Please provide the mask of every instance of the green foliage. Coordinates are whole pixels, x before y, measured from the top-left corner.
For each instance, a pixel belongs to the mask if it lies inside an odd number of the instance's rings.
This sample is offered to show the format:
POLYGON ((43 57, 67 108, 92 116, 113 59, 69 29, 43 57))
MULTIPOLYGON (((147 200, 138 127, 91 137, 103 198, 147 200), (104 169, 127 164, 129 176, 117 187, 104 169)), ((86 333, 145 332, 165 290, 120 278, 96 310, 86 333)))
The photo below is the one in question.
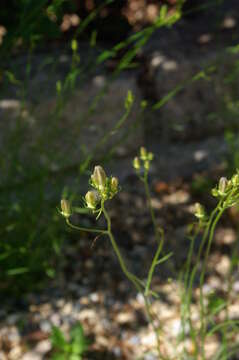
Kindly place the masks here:
MULTIPOLYGON (((79 26, 70 44, 72 52, 72 61, 68 72, 64 79, 56 81, 56 90, 57 100, 55 109, 48 115, 48 124, 43 133, 32 140, 29 146, 29 126, 22 115, 25 110, 25 103, 28 102, 29 90, 28 85, 32 68, 32 55, 35 50, 35 44, 51 36, 55 39, 59 34, 59 23, 49 22, 49 15, 55 15, 60 19, 64 12, 70 12, 74 10, 73 2, 68 2, 61 0, 55 0, 50 3, 43 0, 39 2, 23 1, 9 3, 9 12, 11 7, 15 15, 9 24, 6 20, 0 23, 6 26, 8 31, 1 48, 2 54, 9 56, 20 35, 24 45, 28 46, 28 60, 24 75, 19 73, 19 69, 12 66, 7 66, 3 73, 3 92, 10 87, 14 88, 21 110, 11 131, 6 131, 5 138, 0 148, 4 148, 5 156, 0 159, 1 176, 0 187, 1 196, 0 211, 0 230, 1 236, 0 249, 1 271, 0 278, 2 291, 7 294, 12 292, 16 296, 43 285, 43 280, 49 277, 54 277, 59 259, 61 246, 65 236, 59 224, 59 216, 55 210, 67 174, 64 169, 70 167, 69 157, 65 156, 64 150, 53 150, 48 147, 48 139, 54 142, 58 137, 63 139, 63 132, 59 126, 61 114, 71 95, 79 84, 79 76, 83 75, 81 81, 84 82, 84 73, 93 64, 81 65, 78 49, 78 37, 99 14, 98 12, 113 1, 108 0, 103 3, 91 13, 79 26), (59 169, 56 173, 50 169, 51 163, 59 169), (57 27, 57 33, 52 33, 48 26, 57 27), (26 150, 22 154, 22 143, 26 150)), ((116 125, 95 142, 95 147, 92 152, 85 155, 83 151, 79 156, 79 162, 73 166, 73 173, 79 172, 83 176, 91 162, 113 134, 123 127, 132 110, 133 100, 133 95, 130 91, 125 102, 126 109, 116 125)), ((89 106, 89 117, 107 89, 107 86, 92 102, 89 106)), ((56 60, 48 59, 45 65, 40 63, 42 67, 51 63, 52 68, 56 60)), ((102 154, 109 158, 113 155, 118 143, 108 154, 102 154)), ((91 38, 91 45, 95 47, 96 35, 91 38)))
POLYGON ((47 185, 44 180, 28 185, 27 189, 21 189, 9 192, 5 191, 1 193, 1 217, 0 221, 1 227, 0 257, 1 263, 1 272, 0 276, 2 289, 7 292, 11 292, 15 293, 34 289, 46 275, 50 277, 54 276, 55 272, 56 260, 55 255, 59 254, 62 238, 59 226, 59 218, 55 211, 54 200, 49 200, 46 191, 47 185))
POLYGON ((85 353, 88 349, 89 345, 89 340, 85 337, 82 325, 78 323, 73 326, 70 332, 70 338, 68 342, 59 327, 53 327, 51 336, 51 340, 54 353, 51 359, 54 360, 82 360, 85 353))

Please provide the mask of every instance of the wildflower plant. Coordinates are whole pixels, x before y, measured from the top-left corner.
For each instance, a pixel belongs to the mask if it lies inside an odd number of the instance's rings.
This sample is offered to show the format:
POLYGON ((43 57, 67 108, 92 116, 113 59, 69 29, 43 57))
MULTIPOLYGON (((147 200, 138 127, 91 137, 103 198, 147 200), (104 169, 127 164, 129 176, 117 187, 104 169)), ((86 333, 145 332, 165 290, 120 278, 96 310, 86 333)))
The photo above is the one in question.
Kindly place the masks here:
MULTIPOLYGON (((203 360, 206 360, 205 345, 206 339, 220 328, 222 328, 226 338, 226 329, 238 325, 238 323, 228 319, 220 324, 215 324, 209 310, 206 307, 206 300, 203 292, 203 288, 208 260, 216 227, 224 212, 229 208, 239 203, 239 170, 237 170, 235 174, 229 180, 225 177, 221 177, 217 185, 212 190, 212 195, 217 199, 217 203, 215 207, 208 216, 204 207, 198 203, 195 204, 195 210, 194 214, 198 221, 194 227, 194 234, 190 235, 191 244, 187 260, 186 269, 184 276, 184 296, 182 299, 182 305, 183 309, 182 316, 182 322, 184 328, 187 321, 189 325, 191 338, 193 342, 195 351, 194 356, 203 360), (196 273, 200 267, 199 286, 200 293, 199 298, 200 325, 198 329, 193 325, 191 312, 192 296, 192 290, 195 279, 196 273), (196 255, 195 265, 192 266, 192 259, 194 248, 195 240, 202 231, 202 237, 199 249, 196 255), (208 326, 212 327, 210 331, 208 331, 208 326), (203 259, 201 260, 203 254, 203 259)), ((219 349, 220 354, 221 349, 219 349)))
MULTIPOLYGON (((226 209, 239 203, 239 171, 229 180, 223 176, 212 191, 212 195, 217 199, 217 203, 212 212, 208 216, 205 207, 199 203, 195 204, 194 214, 197 220, 190 227, 189 240, 190 238, 190 246, 186 262, 182 274, 183 289, 181 301, 181 317, 182 329, 181 340, 185 340, 187 335, 186 326, 189 325, 190 338, 192 342, 194 351, 189 354, 187 350, 183 348, 182 359, 189 358, 206 360, 205 347, 205 343, 208 337, 222 328, 223 336, 227 338, 226 328, 231 327, 238 327, 238 321, 231 320, 227 317, 226 321, 220 324, 214 322, 213 317, 206 305, 205 295, 203 291, 206 269, 215 230, 217 224, 226 209), (200 273, 199 288, 200 292, 199 301, 199 317, 200 321, 199 326, 194 324, 192 317, 192 307, 193 289, 197 272, 200 268, 200 273), (202 234, 199 249, 195 255, 195 241, 200 234, 202 234), (193 256, 195 256, 195 262, 193 263, 193 256)), ((61 200, 61 213, 69 226, 76 230, 85 231, 107 236, 110 240, 113 249, 123 273, 135 288, 137 292, 141 294, 144 300, 146 314, 155 334, 159 359, 166 359, 161 350, 162 338, 162 329, 157 315, 152 309, 152 298, 159 296, 151 288, 152 279, 157 266, 171 257, 173 253, 163 254, 164 232, 157 224, 155 212, 152 206, 149 179, 150 166, 154 156, 143 147, 141 147, 139 154, 133 161, 133 166, 137 175, 144 185, 146 198, 152 221, 156 242, 156 250, 147 273, 146 279, 142 280, 130 271, 124 259, 112 230, 111 218, 106 205, 120 190, 118 178, 111 176, 107 176, 104 170, 101 166, 95 166, 94 170, 89 180, 89 184, 92 189, 87 192, 84 197, 84 209, 93 214, 97 219, 103 214, 107 226, 103 229, 87 228, 75 225, 70 222, 70 218, 74 211, 83 213, 70 205, 69 201, 65 199, 61 200)), ((225 351, 223 343, 221 347, 218 351, 220 355, 225 351)))
POLYGON ((84 199, 84 204, 86 209, 98 218, 103 214, 106 221, 106 229, 92 229, 74 225, 70 221, 70 216, 74 213, 74 209, 66 199, 61 200, 61 213, 65 218, 67 224, 75 230, 86 231, 108 236, 116 256, 117 256, 120 266, 124 274, 133 285, 137 291, 137 292, 141 294, 144 300, 147 317, 153 328, 157 341, 157 350, 160 355, 160 349, 159 328, 155 323, 155 314, 153 314, 151 304, 151 296, 158 296, 151 288, 152 279, 156 266, 160 263, 167 260, 172 255, 169 254, 159 259, 163 244, 163 232, 160 228, 160 233, 157 227, 154 211, 151 206, 149 187, 148 180, 148 175, 150 164, 153 159, 153 154, 142 147, 140 150, 140 155, 138 160, 134 160, 133 165, 137 172, 140 178, 144 183, 146 191, 146 196, 150 210, 158 241, 158 247, 148 272, 146 282, 140 279, 128 269, 112 230, 111 217, 105 205, 106 202, 111 200, 120 190, 118 178, 111 176, 107 176, 104 170, 101 166, 95 166, 93 173, 90 177, 89 183, 92 188, 93 189, 86 192, 84 199), (140 170, 141 164, 143 169, 143 176, 140 175, 140 170), (135 166, 136 163, 140 163, 140 167, 135 166))

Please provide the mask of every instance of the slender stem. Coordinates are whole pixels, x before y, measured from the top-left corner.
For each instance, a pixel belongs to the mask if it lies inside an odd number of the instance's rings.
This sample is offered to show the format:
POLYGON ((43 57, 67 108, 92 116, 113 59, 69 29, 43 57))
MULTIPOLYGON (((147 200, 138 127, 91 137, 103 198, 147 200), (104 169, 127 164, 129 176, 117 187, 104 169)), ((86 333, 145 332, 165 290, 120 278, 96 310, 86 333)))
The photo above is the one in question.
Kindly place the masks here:
POLYGON ((106 234, 108 234, 108 231, 106 230, 95 229, 82 227, 74 225, 70 222, 69 218, 66 218, 66 222, 72 229, 80 231, 95 233, 106 234))
POLYGON ((151 308, 151 304, 149 298, 144 294, 143 294, 145 306, 146 312, 150 323, 152 327, 155 334, 156 339, 157 343, 157 350, 161 360, 165 359, 164 358, 162 354, 161 355, 160 344, 160 340, 158 328, 154 323, 154 321, 151 308))
POLYGON ((183 304, 181 313, 182 321, 183 336, 185 339, 185 321, 188 313, 188 320, 190 329, 190 333, 196 350, 197 346, 197 343, 196 336, 191 317, 189 298, 187 294, 188 281, 190 272, 190 268, 191 266, 194 247, 195 243, 195 239, 196 239, 202 227, 201 222, 199 222, 199 224, 196 229, 195 233, 189 238, 191 242, 190 243, 189 253, 187 258, 185 275, 184 278, 184 291, 182 297, 182 304, 183 304))
POLYGON ((191 275, 189 280, 188 289, 188 297, 189 305, 191 302, 192 294, 192 290, 193 282, 195 277, 196 271, 197 270, 204 246, 208 236, 209 230, 215 215, 218 209, 219 205, 212 211, 212 212, 210 216, 205 230, 203 236, 202 240, 200 244, 199 250, 197 255, 196 262, 192 270, 191 275))
POLYGON ((215 215, 217 211, 218 212, 211 224, 210 230, 209 237, 206 249, 206 253, 204 259, 201 273, 200 278, 200 315, 201 325, 200 329, 201 345, 202 360, 206 359, 205 358, 204 344, 206 335, 206 328, 207 326, 205 316, 205 310, 203 294, 202 288, 205 277, 206 267, 210 251, 213 238, 215 230, 215 228, 223 213, 227 208, 229 206, 230 206, 231 199, 235 200, 235 192, 238 190, 233 188, 229 193, 226 198, 221 198, 215 210, 215 215))
MULTIPOLYGON (((154 210, 151 203, 151 196, 148 181, 148 171, 145 170, 144 176, 142 179, 142 180, 144 184, 146 196, 149 208, 152 221, 156 237, 157 241, 160 242, 160 241, 163 242, 163 229, 159 228, 157 224, 155 215, 154 210)), ((161 247, 162 249, 162 245, 161 243, 161 247)))
POLYGON ((158 329, 154 324, 153 318, 151 314, 151 305, 148 299, 149 294, 150 290, 150 287, 155 269, 157 265, 157 262, 163 247, 164 239, 164 233, 163 229, 159 228, 157 224, 154 210, 151 203, 151 195, 148 180, 148 170, 145 169, 143 178, 140 177, 144 184, 145 192, 147 201, 154 230, 155 236, 158 246, 149 270, 146 283, 144 295, 144 299, 146 308, 149 318, 149 320, 154 330, 157 342, 157 348, 160 359, 163 359, 160 349, 160 341, 158 329))
POLYGON ((200 278, 200 309, 201 329, 200 328, 201 339, 202 359, 205 359, 204 345, 206 329, 205 312, 204 300, 203 295, 203 290, 202 288, 205 276, 206 268, 207 263, 210 251, 213 238, 215 230, 215 228, 225 209, 223 206, 219 211, 215 218, 213 222, 210 230, 209 237, 206 249, 206 253, 204 259, 201 273, 200 278))
POLYGON ((154 229, 156 239, 158 243, 158 247, 152 262, 148 273, 146 286, 145 289, 145 295, 148 296, 153 275, 158 259, 163 247, 164 239, 164 233, 163 229, 159 228, 158 228, 155 215, 154 210, 151 203, 151 197, 148 180, 148 172, 149 171, 145 170, 143 179, 142 180, 144 184, 146 196, 150 213, 154 229))
POLYGON ((207 239, 209 231, 215 215, 221 203, 219 201, 219 203, 215 209, 214 209, 210 215, 207 225, 204 231, 203 237, 201 241, 195 264, 193 268, 192 267, 191 275, 188 281, 189 281, 188 285, 186 290, 188 294, 187 297, 187 308, 189 319, 190 328, 191 334, 193 334, 194 343, 196 347, 195 349, 196 353, 196 357, 198 354, 198 346, 194 329, 193 328, 191 318, 192 318, 191 313, 191 305, 190 307, 192 300, 192 290, 193 284, 197 269, 199 264, 203 249, 207 239))
POLYGON ((142 293, 142 289, 138 281, 137 281, 135 276, 129 271, 128 270, 121 254, 117 244, 114 238, 113 234, 111 230, 111 221, 110 217, 107 212, 104 206, 104 201, 102 201, 101 205, 103 213, 107 222, 107 230, 106 232, 109 237, 113 248, 118 259, 122 270, 130 282, 132 282, 138 292, 142 293))
POLYGON ((145 295, 148 296, 150 290, 150 286, 152 281, 153 274, 156 266, 157 266, 157 262, 162 249, 163 243, 163 239, 159 244, 157 250, 155 254, 151 265, 149 271, 147 278, 147 280, 145 288, 145 295))
POLYGON ((117 257, 122 270, 125 275, 130 282, 134 285, 136 289, 143 297, 145 305, 146 312, 150 323, 152 326, 156 337, 157 343, 157 350, 161 360, 163 360, 163 358, 160 351, 160 342, 159 337, 158 330, 154 323, 152 314, 151 310, 151 306, 149 300, 147 296, 145 296, 141 283, 134 274, 133 274, 128 270, 114 237, 114 236, 111 230, 111 220, 109 215, 104 206, 104 201, 102 201, 101 205, 103 213, 107 222, 107 233, 110 239, 113 248, 117 257))

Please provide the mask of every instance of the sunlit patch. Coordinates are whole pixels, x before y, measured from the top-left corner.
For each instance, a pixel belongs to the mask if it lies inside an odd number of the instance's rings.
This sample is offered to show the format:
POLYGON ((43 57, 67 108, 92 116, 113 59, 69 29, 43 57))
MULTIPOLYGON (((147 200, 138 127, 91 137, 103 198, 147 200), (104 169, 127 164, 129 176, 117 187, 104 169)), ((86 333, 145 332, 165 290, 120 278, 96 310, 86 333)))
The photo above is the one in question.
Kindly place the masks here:
POLYGON ((1 25, 0 26, 0 46, 2 44, 4 36, 6 35, 7 31, 5 27, 1 25))
POLYGON ((19 100, 11 99, 3 99, 5 100, 0 100, 0 109, 5 110, 15 110, 20 108, 20 104, 21 105, 19 100))
POLYGON ((203 45, 207 44, 212 41, 213 37, 212 34, 208 33, 207 33, 200 35, 197 40, 199 44, 203 45))
POLYGON ((177 62, 174 60, 167 60, 162 64, 162 68, 167 71, 172 71, 177 70, 178 66, 177 62))
POLYGON ((226 16, 223 21, 222 26, 223 29, 231 29, 235 27, 236 27, 237 23, 237 21, 234 17, 230 16, 226 16))
POLYGON ((205 150, 198 150, 194 152, 194 159, 198 162, 202 161, 203 160, 208 156, 208 152, 205 150))
POLYGON ((60 28, 62 32, 64 32, 68 31, 71 27, 75 27, 79 25, 80 21, 80 19, 78 15, 76 14, 65 14, 63 17, 62 24, 61 22, 60 28))

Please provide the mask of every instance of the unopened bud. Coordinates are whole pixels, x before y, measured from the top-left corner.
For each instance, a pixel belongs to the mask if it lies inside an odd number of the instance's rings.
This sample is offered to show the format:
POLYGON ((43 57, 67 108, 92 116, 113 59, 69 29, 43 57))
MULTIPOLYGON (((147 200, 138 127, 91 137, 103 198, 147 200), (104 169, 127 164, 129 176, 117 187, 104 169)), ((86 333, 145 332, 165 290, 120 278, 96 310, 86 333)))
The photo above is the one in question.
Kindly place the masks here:
POLYGON ((85 196, 86 203, 88 208, 93 209, 95 209, 100 199, 99 194, 95 191, 88 191, 85 196))
POLYGON ((71 43, 71 47, 74 53, 75 52, 76 52, 78 48, 78 43, 76 39, 73 39, 71 43))
POLYGON ((111 189, 114 193, 117 192, 118 188, 118 178, 114 177, 112 177, 111 180, 111 189))
POLYGON ((228 181, 226 177, 221 177, 219 181, 218 189, 219 195, 223 196, 224 195, 226 194, 227 184, 228 186, 228 181))
POLYGON ((238 186, 239 184, 239 175, 238 174, 234 174, 236 175, 233 175, 232 179, 231 179, 233 186, 238 186))
POLYGON ((61 202, 61 213, 64 217, 68 218, 70 217, 72 213, 71 206, 69 201, 65 199, 62 199, 61 202))
POLYGON ((151 161, 153 160, 154 156, 155 155, 151 152, 149 152, 148 155, 148 160, 151 161))
POLYGON ((137 170, 139 170, 141 166, 140 163, 140 161, 138 157, 135 157, 133 161, 133 167, 137 170))
POLYGON ((214 188, 211 190, 212 196, 217 197, 219 196, 219 193, 217 188, 214 188))
POLYGON ((149 170, 150 166, 150 163, 147 159, 144 163, 144 168, 147 170, 149 170))
POLYGON ((199 203, 196 203, 195 206, 195 210, 194 215, 199 219, 201 219, 205 217, 205 210, 203 206, 199 203))
POLYGON ((147 101, 146 100, 142 100, 140 106, 141 104, 141 108, 144 109, 147 107, 147 101))
POLYGON ((147 160, 147 149, 146 151, 145 147, 141 147, 140 150, 140 158, 143 160, 147 160))
POLYGON ((133 104, 134 98, 132 91, 129 90, 127 94, 127 96, 125 102, 125 106, 126 110, 129 110, 132 104, 133 104))
POLYGON ((92 182, 95 187, 102 191, 105 187, 106 183, 106 179, 107 179, 104 169, 100 166, 95 166, 93 174, 91 177, 92 182))
POLYGON ((56 83, 56 89, 58 94, 60 94, 62 90, 62 85, 60 80, 59 79, 56 83))

